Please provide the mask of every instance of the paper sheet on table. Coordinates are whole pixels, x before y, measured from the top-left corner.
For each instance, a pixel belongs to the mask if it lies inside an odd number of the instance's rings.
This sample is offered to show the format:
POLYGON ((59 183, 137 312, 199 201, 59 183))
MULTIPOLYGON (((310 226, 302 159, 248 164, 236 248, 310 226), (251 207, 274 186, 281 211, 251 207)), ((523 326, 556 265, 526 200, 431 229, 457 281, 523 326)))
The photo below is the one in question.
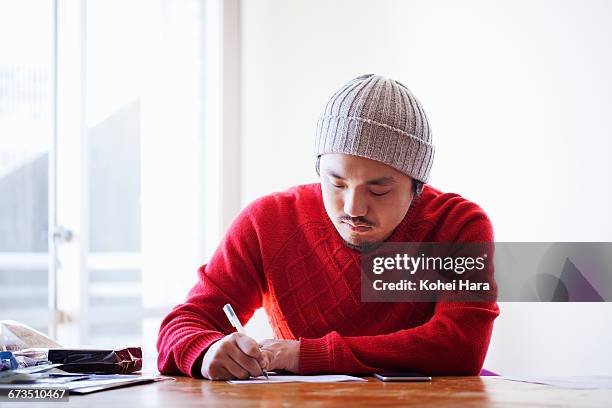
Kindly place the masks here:
POLYGON ((281 383, 299 382, 318 383, 341 382, 362 382, 367 380, 362 378, 345 375, 311 375, 307 376, 295 375, 270 375, 268 380, 263 376, 255 377, 245 380, 231 380, 226 382, 233 384, 258 384, 281 383))
POLYGON ((583 389, 612 389, 612 376, 535 376, 533 377, 498 377, 506 380, 539 384, 554 386, 560 388, 583 389))

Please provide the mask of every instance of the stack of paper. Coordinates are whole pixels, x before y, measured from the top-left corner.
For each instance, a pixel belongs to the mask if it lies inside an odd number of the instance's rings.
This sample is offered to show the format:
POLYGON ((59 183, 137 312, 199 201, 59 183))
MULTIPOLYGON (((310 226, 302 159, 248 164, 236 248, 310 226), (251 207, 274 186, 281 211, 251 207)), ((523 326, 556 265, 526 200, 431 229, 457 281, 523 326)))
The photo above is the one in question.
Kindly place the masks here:
POLYGON ((17 386, 21 389, 33 388, 31 389, 55 387, 68 389, 71 394, 84 394, 114 388, 137 384, 147 383, 165 380, 174 380, 170 377, 155 376, 110 374, 104 375, 73 373, 68 373, 53 367, 61 364, 52 364, 48 365, 30 367, 2 372, 0 376, 0 389, 11 389, 17 386))

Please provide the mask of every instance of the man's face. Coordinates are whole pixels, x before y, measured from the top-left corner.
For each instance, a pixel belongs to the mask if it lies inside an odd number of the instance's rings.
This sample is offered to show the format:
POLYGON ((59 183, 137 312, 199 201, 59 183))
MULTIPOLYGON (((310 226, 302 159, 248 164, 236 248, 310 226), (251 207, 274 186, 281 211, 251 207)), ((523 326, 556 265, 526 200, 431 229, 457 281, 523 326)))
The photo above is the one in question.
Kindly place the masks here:
POLYGON ((370 159, 344 154, 325 154, 320 157, 320 174, 323 200, 326 211, 341 236, 350 247, 361 250, 381 242, 388 238, 405 216, 413 197, 412 178, 385 164, 370 159))

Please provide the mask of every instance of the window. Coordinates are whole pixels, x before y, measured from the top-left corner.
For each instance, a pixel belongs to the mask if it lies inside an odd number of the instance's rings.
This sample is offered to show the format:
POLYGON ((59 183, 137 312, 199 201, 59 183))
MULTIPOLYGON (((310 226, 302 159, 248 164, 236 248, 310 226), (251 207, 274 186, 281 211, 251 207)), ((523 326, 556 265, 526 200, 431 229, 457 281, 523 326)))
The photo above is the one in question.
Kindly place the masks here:
POLYGON ((48 265, 49 261, 48 244, 48 172, 49 154, 53 131, 53 32, 53 1, 26 0, 0 3, 0 229, 0 307, 2 320, 9 318, 26 322, 42 331, 48 330, 48 265))
POLYGON ((202 205, 199 187, 202 183, 201 158, 203 98, 204 3, 200 1, 166 0, 156 5, 149 1, 88 0, 86 16, 86 90, 87 168, 89 249, 87 256, 88 277, 87 332, 84 337, 93 345, 116 344, 119 336, 124 343, 154 346, 160 320, 172 304, 180 302, 195 281, 195 271, 203 257, 200 226, 202 205))
POLYGON ((203 162, 205 1, 195 0, 85 0, 80 2, 19 0, 0 4, 0 38, 4 39, 0 56, 0 287, 0 319, 14 319, 51 333, 64 345, 91 344, 98 346, 142 345, 145 355, 153 353, 160 321, 172 306, 182 301, 195 281, 197 268, 204 260, 204 166, 203 162), (58 313, 50 320, 51 311, 56 293, 58 313), (57 233, 57 239, 48 240, 49 228, 57 233))

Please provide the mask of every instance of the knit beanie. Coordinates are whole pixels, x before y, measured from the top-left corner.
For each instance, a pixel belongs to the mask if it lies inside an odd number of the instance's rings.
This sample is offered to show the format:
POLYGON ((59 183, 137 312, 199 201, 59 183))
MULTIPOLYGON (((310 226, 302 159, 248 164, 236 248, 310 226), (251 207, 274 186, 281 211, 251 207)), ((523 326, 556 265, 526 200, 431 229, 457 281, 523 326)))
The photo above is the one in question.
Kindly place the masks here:
POLYGON ((408 88, 399 82, 379 75, 368 74, 360 76, 343 85, 328 101, 317 123, 315 139, 315 154, 317 158, 325 153, 341 153, 359 156, 384 163, 424 183, 428 181, 433 160, 434 152, 431 135, 431 129, 422 106, 408 88))

